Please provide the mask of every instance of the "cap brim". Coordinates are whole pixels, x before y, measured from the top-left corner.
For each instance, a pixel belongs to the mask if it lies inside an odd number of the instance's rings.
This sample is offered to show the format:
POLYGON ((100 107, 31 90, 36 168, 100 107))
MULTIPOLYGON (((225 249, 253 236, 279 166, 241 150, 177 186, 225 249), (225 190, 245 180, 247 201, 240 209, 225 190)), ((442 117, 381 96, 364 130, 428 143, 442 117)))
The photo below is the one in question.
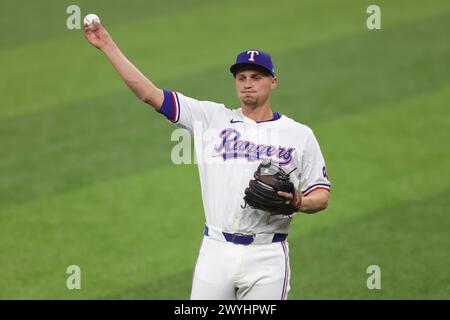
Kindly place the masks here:
POLYGON ((247 68, 256 70, 261 72, 266 73, 269 75, 274 76, 274 74, 268 69, 258 64, 248 63, 237 63, 233 65, 230 68, 231 73, 235 76, 238 71, 243 68, 247 68))

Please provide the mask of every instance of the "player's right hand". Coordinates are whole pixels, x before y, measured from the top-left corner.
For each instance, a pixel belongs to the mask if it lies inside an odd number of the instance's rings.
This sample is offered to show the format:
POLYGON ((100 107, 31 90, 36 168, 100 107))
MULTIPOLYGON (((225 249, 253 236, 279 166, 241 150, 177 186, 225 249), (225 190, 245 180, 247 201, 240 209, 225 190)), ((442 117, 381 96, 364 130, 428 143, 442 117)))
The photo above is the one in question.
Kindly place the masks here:
POLYGON ((96 21, 93 22, 95 28, 91 31, 86 23, 83 27, 84 31, 84 35, 88 42, 98 49, 103 50, 109 46, 113 44, 113 42, 109 34, 106 30, 101 24, 100 22, 96 21))
POLYGON ((302 198, 301 194, 297 191, 295 191, 295 194, 278 191, 277 194, 286 198, 285 204, 290 205, 294 208, 297 213, 300 209, 302 202, 302 198))

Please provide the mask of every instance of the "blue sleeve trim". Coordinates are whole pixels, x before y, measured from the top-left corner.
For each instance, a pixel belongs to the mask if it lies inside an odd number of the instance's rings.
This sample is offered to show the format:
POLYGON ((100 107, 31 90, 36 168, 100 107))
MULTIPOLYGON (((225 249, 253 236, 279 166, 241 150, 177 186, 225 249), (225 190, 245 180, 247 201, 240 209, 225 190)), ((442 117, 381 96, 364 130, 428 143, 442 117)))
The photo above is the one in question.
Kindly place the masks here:
POLYGON ((164 94, 164 100, 162 105, 158 112, 165 115, 168 120, 174 123, 178 122, 179 118, 179 102, 178 97, 176 93, 168 90, 163 90, 164 94))

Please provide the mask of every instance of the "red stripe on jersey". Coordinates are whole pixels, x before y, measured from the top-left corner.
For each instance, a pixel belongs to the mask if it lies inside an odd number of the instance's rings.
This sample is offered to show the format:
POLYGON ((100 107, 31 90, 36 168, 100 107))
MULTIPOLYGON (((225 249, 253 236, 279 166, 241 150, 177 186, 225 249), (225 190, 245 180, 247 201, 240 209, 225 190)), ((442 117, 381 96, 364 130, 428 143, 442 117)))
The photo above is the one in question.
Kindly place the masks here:
POLYGON ((318 186, 314 188, 313 188, 303 195, 304 196, 306 196, 316 190, 321 189, 325 190, 330 191, 330 188, 322 186, 318 186))
POLYGON ((176 122, 178 114, 178 107, 176 99, 175 94, 176 93, 172 92, 172 100, 174 108, 174 113, 173 117, 172 122, 176 122))

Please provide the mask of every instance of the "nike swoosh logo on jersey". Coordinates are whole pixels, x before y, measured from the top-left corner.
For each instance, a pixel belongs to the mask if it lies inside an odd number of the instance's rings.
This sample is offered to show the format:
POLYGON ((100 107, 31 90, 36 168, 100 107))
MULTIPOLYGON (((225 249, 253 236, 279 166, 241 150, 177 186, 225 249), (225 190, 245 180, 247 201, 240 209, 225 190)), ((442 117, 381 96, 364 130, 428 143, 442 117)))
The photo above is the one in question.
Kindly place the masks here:
POLYGON ((230 122, 231 123, 242 123, 243 121, 231 119, 230 122))

